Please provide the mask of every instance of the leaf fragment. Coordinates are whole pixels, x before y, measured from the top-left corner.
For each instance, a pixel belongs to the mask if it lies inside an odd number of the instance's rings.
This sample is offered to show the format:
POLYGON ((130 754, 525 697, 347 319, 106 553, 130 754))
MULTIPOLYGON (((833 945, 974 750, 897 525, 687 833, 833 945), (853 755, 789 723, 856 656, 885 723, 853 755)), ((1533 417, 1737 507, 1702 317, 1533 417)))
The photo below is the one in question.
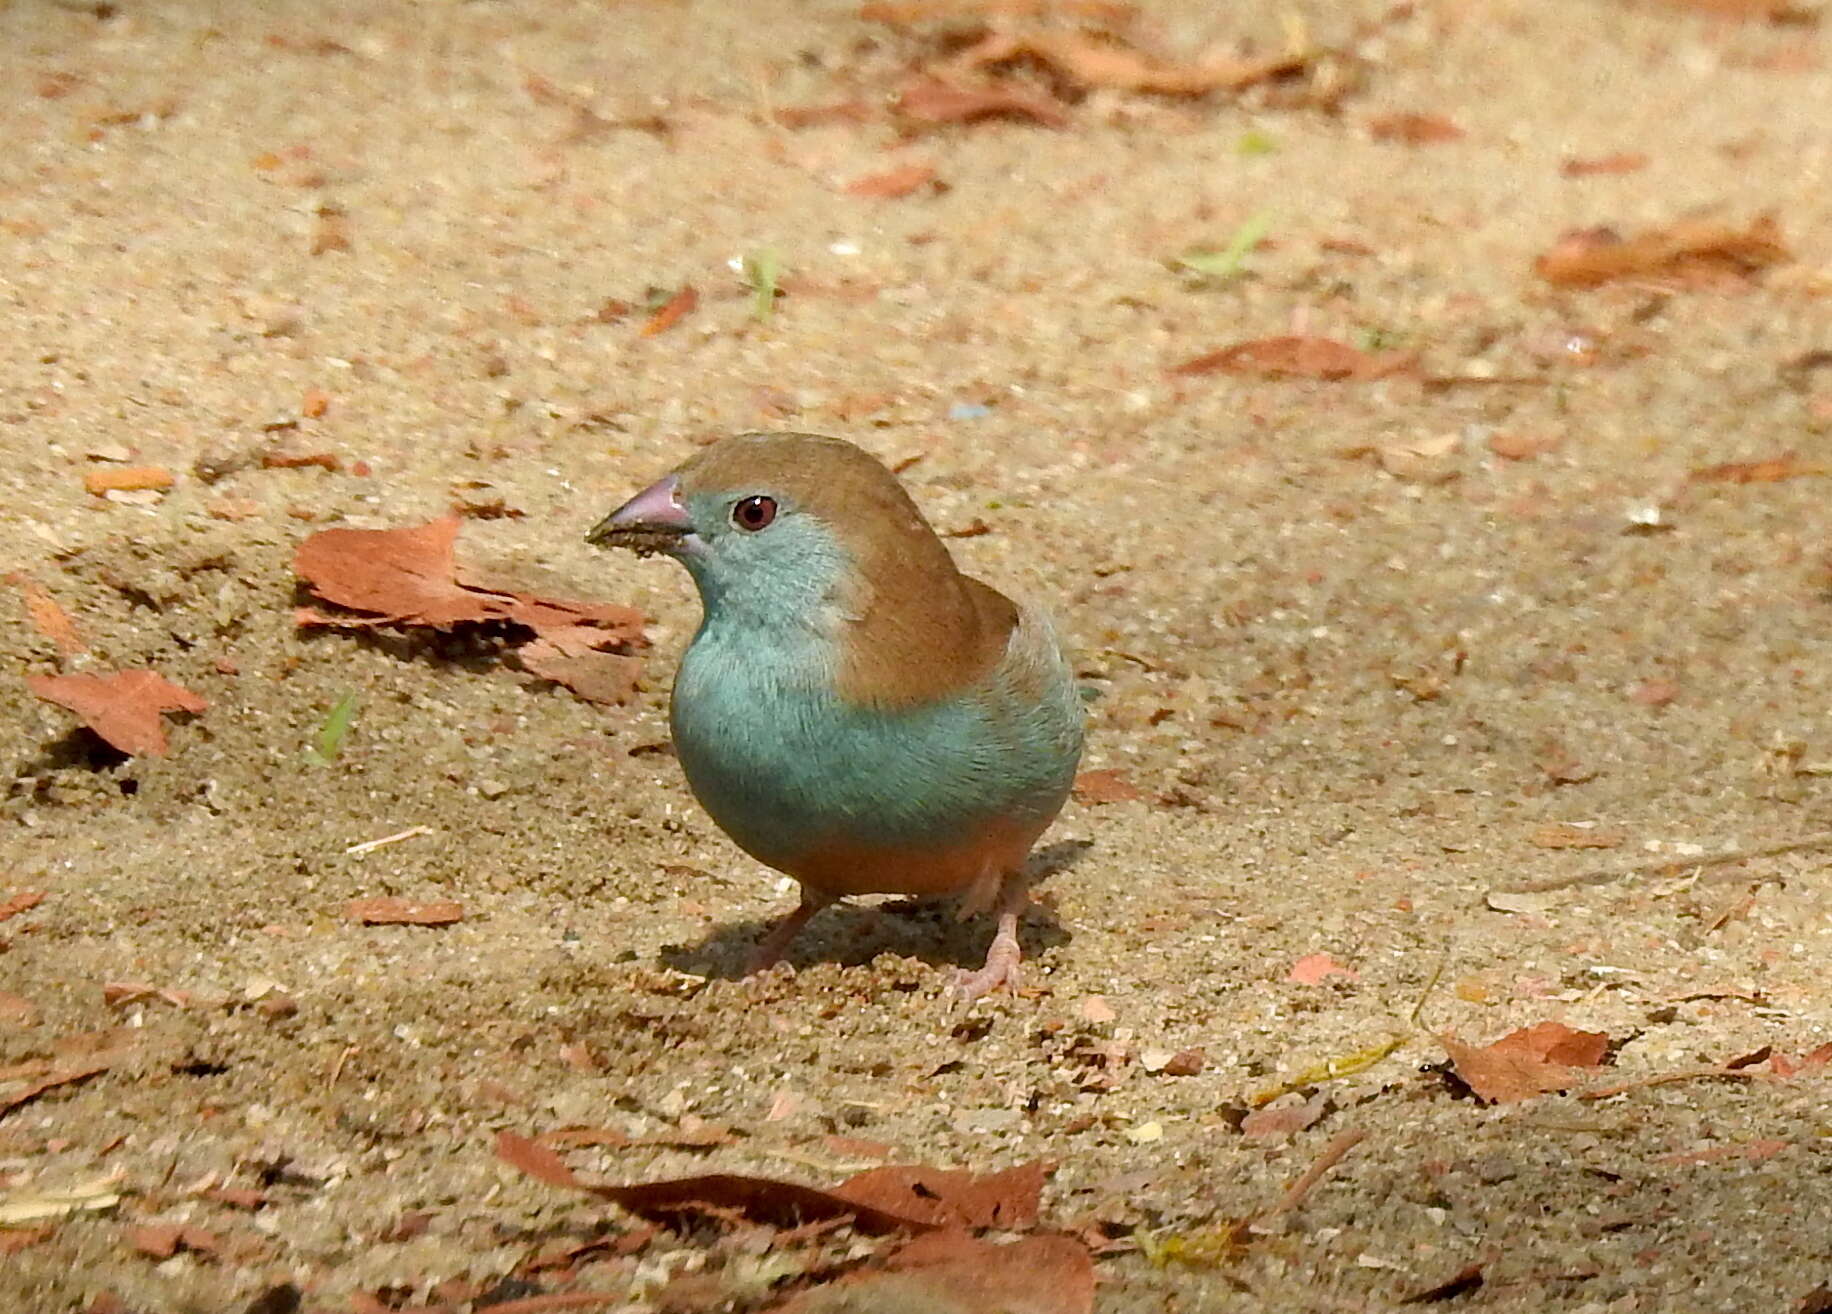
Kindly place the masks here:
POLYGON ((437 901, 417 902, 398 897, 383 896, 352 900, 344 905, 343 914, 348 919, 367 925, 411 925, 435 927, 453 924, 464 919, 463 905, 455 901, 437 901))
POLYGON ((1607 1052, 1609 1039, 1606 1033, 1577 1031, 1561 1023, 1548 1021, 1514 1031, 1487 1046, 1470 1045, 1447 1035, 1440 1037, 1458 1077, 1483 1101, 1496 1104, 1518 1102, 1538 1095, 1570 1089, 1582 1078, 1581 1069, 1600 1067, 1607 1052))
POLYGON ((207 700, 149 670, 128 670, 104 674, 37 675, 25 677, 28 687, 37 697, 57 704, 77 714, 84 724, 109 744, 130 756, 164 756, 169 746, 160 720, 162 713, 177 711, 195 714, 207 710, 207 700))

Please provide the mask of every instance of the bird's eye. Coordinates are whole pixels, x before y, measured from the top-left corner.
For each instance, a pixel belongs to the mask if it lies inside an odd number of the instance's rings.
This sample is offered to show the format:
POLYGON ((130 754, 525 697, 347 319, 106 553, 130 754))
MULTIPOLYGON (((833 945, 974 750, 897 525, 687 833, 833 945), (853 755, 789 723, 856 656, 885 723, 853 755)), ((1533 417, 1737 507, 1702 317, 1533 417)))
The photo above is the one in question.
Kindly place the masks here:
POLYGON ((757 532, 766 528, 774 521, 778 508, 774 499, 764 495, 754 495, 743 499, 733 506, 731 518, 734 525, 748 532, 757 532))

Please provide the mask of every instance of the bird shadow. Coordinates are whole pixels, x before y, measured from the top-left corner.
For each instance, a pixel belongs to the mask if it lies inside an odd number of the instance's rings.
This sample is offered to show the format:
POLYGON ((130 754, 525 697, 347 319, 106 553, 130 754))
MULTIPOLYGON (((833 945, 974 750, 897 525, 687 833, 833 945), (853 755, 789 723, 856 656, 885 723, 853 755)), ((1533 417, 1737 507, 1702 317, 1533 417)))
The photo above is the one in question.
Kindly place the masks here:
MULTIPOLYGON (((990 915, 959 920, 953 898, 909 899, 874 906, 838 902, 818 914, 792 943, 782 960, 798 971, 818 963, 836 962, 843 966, 862 966, 883 952, 916 958, 932 966, 955 965, 978 968, 990 938, 990 915)), ((742 979, 760 940, 781 918, 745 918, 720 924, 695 944, 664 947, 658 958, 663 965, 691 975, 725 980, 742 979)), ((1020 920, 1018 936, 1025 957, 1068 943, 1073 938, 1052 909, 1033 900, 1020 920)), ((1031 889, 1077 864, 1091 847, 1090 841, 1061 841, 1035 851, 1025 866, 1031 889)))

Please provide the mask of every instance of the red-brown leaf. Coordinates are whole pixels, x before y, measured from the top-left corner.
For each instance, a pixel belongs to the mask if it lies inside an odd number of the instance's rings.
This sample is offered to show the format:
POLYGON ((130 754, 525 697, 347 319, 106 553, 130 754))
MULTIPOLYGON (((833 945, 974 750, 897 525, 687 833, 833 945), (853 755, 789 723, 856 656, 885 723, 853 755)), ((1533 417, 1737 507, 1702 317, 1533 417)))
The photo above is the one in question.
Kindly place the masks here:
POLYGON ((496 1156, 522 1172, 548 1184, 573 1189, 588 1189, 576 1176, 555 1151, 535 1141, 508 1131, 501 1131, 496 1140, 496 1156))
POLYGON ((1638 171, 1649 164, 1649 156, 1639 152, 1620 152, 1598 157, 1575 157, 1566 159, 1559 170, 1564 176, 1575 178, 1597 175, 1620 174, 1638 171))
POLYGON ((1718 482, 1738 484, 1777 482, 1791 478, 1832 474, 1832 464, 1802 461, 1793 451, 1778 456, 1755 461, 1725 463, 1693 470, 1688 477, 1695 482, 1718 482))
POLYGON ((1144 797, 1143 792, 1130 782, 1122 771, 1115 769, 1097 769, 1081 773, 1074 779, 1073 792, 1077 801, 1089 805, 1134 801, 1144 797))
POLYGON ((130 670, 111 673, 27 677, 27 685, 36 696, 74 711, 86 726, 115 748, 131 756, 164 756, 169 746, 159 717, 166 711, 201 713, 209 706, 203 698, 149 670, 130 670))
POLYGON ((31 890, 22 890, 0 902, 0 923, 30 910, 42 902, 46 896, 45 891, 31 890))
POLYGON ((870 1169, 846 1180, 832 1191, 836 1196, 935 1227, 997 1228, 1016 1231, 1036 1225, 1041 1190, 1050 1168, 1037 1160, 1005 1171, 982 1175, 960 1170, 947 1170, 918 1166, 892 1166, 870 1169))
POLYGON ((1198 62, 1185 62, 1157 55, 1120 41, 1112 32, 1092 33, 1070 29, 1053 31, 993 32, 954 58, 956 67, 975 69, 995 68, 1023 61, 1040 62, 1082 89, 1106 89, 1179 97, 1201 97, 1217 91, 1233 91, 1302 71, 1310 57, 1301 53, 1242 58, 1222 56, 1198 62))
POLYGON ((8 578, 19 587, 23 595, 28 618, 34 627, 54 644, 60 656, 67 658, 83 652, 87 648, 68 613, 44 590, 28 577, 15 573, 8 578))
POLYGON ((1410 369, 1417 364, 1416 354, 1396 351, 1369 353, 1332 339, 1300 336, 1283 336, 1238 343, 1194 358, 1172 368, 1169 372, 1177 377, 1211 373, 1247 374, 1275 378, 1305 378, 1332 381, 1363 381, 1377 379, 1410 369))
POLYGON ((407 623, 447 629, 466 623, 505 621, 528 627, 549 640, 554 652, 543 648, 534 655, 537 662, 598 649, 642 642, 642 614, 626 606, 551 598, 502 588, 468 577, 457 565, 454 547, 461 519, 448 515, 427 524, 391 530, 331 529, 311 535, 295 551, 294 570, 319 598, 363 615, 342 618, 303 608, 296 618, 301 625, 366 626, 407 623))
POLYGON ((345 905, 343 911, 346 918, 368 925, 394 925, 445 926, 461 921, 465 915, 462 905, 455 901, 416 902, 397 897, 374 897, 352 900, 345 905))
POLYGON ((112 1060, 84 1064, 77 1067, 55 1070, 39 1080, 18 1091, 5 1095, 0 1095, 0 1115, 24 1104, 51 1090, 64 1085, 80 1082, 107 1070, 111 1065, 112 1060))
POLYGON ((709 1174, 649 1183, 617 1184, 583 1182, 551 1149, 506 1130, 497 1136, 496 1153, 506 1162, 550 1185, 587 1191, 645 1217, 663 1220, 698 1214, 740 1215, 754 1222, 783 1227, 827 1220, 849 1219, 861 1232, 928 1231, 944 1226, 1028 1226, 1034 1223, 1045 1166, 1033 1164, 989 1175, 911 1167, 876 1169, 857 1175, 830 1191, 775 1179, 732 1174, 709 1174))
POLYGON ((163 490, 173 486, 176 478, 169 469, 159 466, 109 466, 88 471, 84 476, 84 487, 92 494, 99 496, 111 491, 130 491, 163 490))
POLYGON ((563 685, 588 702, 610 705, 626 704, 634 695, 642 661, 636 657, 601 650, 608 641, 606 631, 588 626, 564 626, 543 632, 539 637, 517 650, 517 656, 528 672, 563 685))
POLYGON ((1671 282, 1685 286, 1744 284, 1764 269, 1791 259, 1773 216, 1760 216, 1745 230, 1710 220, 1688 220, 1627 238, 1606 227, 1569 231, 1533 264, 1537 274, 1555 285, 1589 288, 1620 279, 1638 278, 1671 282))
POLYGON ((685 285, 658 308, 645 323, 641 331, 642 337, 651 337, 662 333, 697 308, 699 299, 696 289, 691 285, 685 285))
POLYGON ((330 529, 310 535, 296 549, 293 568, 318 597, 351 610, 375 613, 376 620, 363 623, 408 622, 442 627, 464 622, 498 618, 501 614, 493 599, 463 588, 457 581, 454 545, 461 521, 455 514, 418 526, 388 530, 330 529))
POLYGON ((847 194, 856 196, 889 199, 903 198, 935 183, 937 175, 934 166, 926 163, 910 163, 890 170, 861 177, 847 184, 843 189, 847 194))
POLYGON ((1070 119, 1058 103, 1037 93, 1015 87, 993 86, 963 86, 931 77, 910 82, 893 101, 896 112, 909 122, 925 125, 964 124, 995 118, 1027 120, 1047 127, 1060 128, 1067 127, 1070 119))
POLYGON ((1080 1240, 1064 1235, 1033 1236, 1003 1245, 978 1239, 965 1230, 951 1229, 916 1237, 865 1269, 799 1295, 778 1308, 778 1314, 808 1314, 842 1307, 828 1293, 845 1293, 840 1299, 846 1309, 921 1310, 944 1314, 1093 1314, 1095 1275, 1089 1250, 1080 1240))
POLYGON ((1511 1103, 1546 1093, 1568 1089, 1578 1081, 1581 1069, 1599 1067, 1608 1049, 1608 1035, 1600 1032, 1580 1032, 1553 1021, 1517 1030, 1487 1046, 1471 1046, 1446 1035, 1440 1038, 1451 1058, 1458 1076, 1478 1097, 1489 1103, 1511 1103))
POLYGON ((1395 141, 1412 145, 1434 144, 1458 140, 1465 136, 1464 131, 1451 120, 1441 115, 1413 112, 1398 112, 1375 117, 1368 122, 1369 131, 1376 140, 1395 141))
POLYGON ((1358 979, 1358 973, 1334 960, 1328 953, 1319 952, 1303 956, 1296 960, 1287 974, 1286 980, 1296 983, 1310 985, 1320 984, 1332 976, 1340 975, 1351 981, 1358 979))

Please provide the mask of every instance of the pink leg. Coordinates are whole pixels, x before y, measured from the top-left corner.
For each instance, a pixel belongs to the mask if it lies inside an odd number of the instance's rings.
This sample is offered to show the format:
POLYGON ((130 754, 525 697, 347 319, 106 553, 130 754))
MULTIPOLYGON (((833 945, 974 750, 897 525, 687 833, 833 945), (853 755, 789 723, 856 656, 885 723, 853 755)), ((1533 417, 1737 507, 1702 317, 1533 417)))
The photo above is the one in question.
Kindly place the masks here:
POLYGON ((1020 874, 1014 873, 1008 880, 999 900, 997 929, 988 950, 984 964, 976 973, 959 972, 951 987, 951 993, 963 1002, 971 1002, 1003 986, 1015 994, 1020 984, 1019 966, 1021 955, 1017 934, 1018 917, 1029 902, 1029 887, 1020 874))
POLYGON ((779 921, 762 940, 747 963, 745 975, 750 976, 769 969, 780 960, 796 936, 811 918, 835 900, 830 896, 819 894, 803 886, 799 906, 779 921))

